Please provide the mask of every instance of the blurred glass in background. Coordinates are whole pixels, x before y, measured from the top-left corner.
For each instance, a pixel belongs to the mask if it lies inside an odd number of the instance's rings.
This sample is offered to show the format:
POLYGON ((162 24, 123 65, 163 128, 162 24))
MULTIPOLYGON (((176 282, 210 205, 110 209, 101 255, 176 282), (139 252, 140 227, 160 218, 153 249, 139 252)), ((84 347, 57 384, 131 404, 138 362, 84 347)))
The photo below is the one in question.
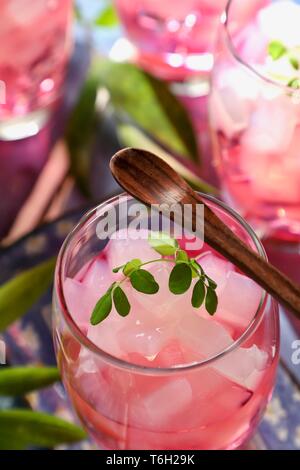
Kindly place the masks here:
POLYGON ((182 81, 195 74, 208 74, 213 66, 213 47, 220 15, 226 5, 226 0, 218 0, 214 1, 208 0, 130 0, 114 0, 126 34, 129 39, 136 48, 139 62, 144 68, 163 79, 182 81))
POLYGON ((71 32, 72 28, 72 0, 0 0, 0 44, 0 77, 1 81, 0 112, 0 140, 15 140, 37 134, 47 121, 50 108, 57 100, 60 95, 65 74, 66 65, 69 58, 72 46, 71 32))

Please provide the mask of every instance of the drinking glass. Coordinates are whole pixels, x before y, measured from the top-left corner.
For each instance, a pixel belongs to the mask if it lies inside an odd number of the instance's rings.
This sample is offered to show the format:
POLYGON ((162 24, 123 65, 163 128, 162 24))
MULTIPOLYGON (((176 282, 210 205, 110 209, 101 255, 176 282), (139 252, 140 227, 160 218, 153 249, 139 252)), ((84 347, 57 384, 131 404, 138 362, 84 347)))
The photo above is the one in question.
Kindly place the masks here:
POLYGON ((164 79, 175 81, 182 81, 195 74, 201 74, 206 75, 211 70, 213 63, 213 46, 220 15, 226 4, 226 0, 175 0, 171 1, 149 0, 114 0, 127 37, 137 49, 139 63, 150 72, 164 79))
MULTIPOLYGON (((132 310, 125 319, 114 313, 96 327, 89 325, 89 317, 102 285, 111 283, 103 269, 103 263, 116 263, 132 257, 145 257, 150 249, 140 240, 108 240, 103 236, 104 228, 99 222, 110 210, 118 210, 125 202, 129 208, 137 202, 125 194, 107 201, 88 213, 67 238, 60 252, 56 270, 53 303, 53 330, 57 359, 65 387, 80 420, 101 449, 235 449, 247 441, 256 429, 272 393, 278 359, 279 340, 277 303, 252 281, 238 273, 229 262, 210 252, 201 262, 218 282, 219 303, 221 310, 216 318, 204 313, 191 312, 190 297, 172 295, 163 285, 164 270, 158 267, 155 275, 160 276, 161 290, 152 297, 137 293, 132 302, 132 310), (169 338, 167 344, 161 345, 163 334, 173 330, 175 323, 180 339, 169 338), (135 317, 146 310, 147 317, 135 317)), ((249 226, 234 212, 216 199, 202 195, 203 199, 218 216, 261 256, 265 257, 263 247, 249 226)), ((122 214, 116 224, 116 231, 129 225, 133 219, 122 214)), ((211 248, 204 246, 202 252, 211 248)), ((180 242, 184 243, 185 234, 180 242)))
POLYGON ((65 74, 66 65, 71 51, 72 0, 0 0, 0 40, 1 44, 0 57, 0 140, 15 140, 36 134, 46 123, 51 107, 56 101, 60 94, 65 74))
POLYGON ((287 0, 273 1, 258 10, 245 22, 239 12, 241 2, 237 0, 230 0, 223 16, 216 47, 215 63, 211 81, 211 93, 209 101, 211 130, 214 150, 214 159, 221 181, 224 199, 240 213, 254 228, 261 237, 287 242, 300 242, 300 94, 298 78, 299 70, 298 58, 300 9, 299 2, 287 0), (282 47, 278 54, 273 60, 268 53, 271 47, 282 47))

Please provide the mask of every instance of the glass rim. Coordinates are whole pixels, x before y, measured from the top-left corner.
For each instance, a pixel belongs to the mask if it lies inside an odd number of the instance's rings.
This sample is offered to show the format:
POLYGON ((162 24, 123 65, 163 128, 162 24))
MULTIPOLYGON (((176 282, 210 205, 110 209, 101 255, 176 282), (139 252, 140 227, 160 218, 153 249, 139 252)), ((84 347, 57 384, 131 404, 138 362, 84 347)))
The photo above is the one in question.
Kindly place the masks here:
MULTIPOLYGON (((63 266, 65 262, 71 240, 84 228, 88 226, 101 209, 108 205, 113 204, 123 199, 135 199, 127 193, 122 193, 106 200, 87 212, 66 238, 61 248, 58 256, 55 274, 54 286, 59 304, 60 311, 71 333, 79 343, 101 359, 121 369, 125 369, 148 375, 161 375, 178 374, 209 365, 231 353, 244 343, 255 329, 262 319, 266 311, 266 306, 270 296, 263 288, 260 302, 255 314, 245 330, 240 336, 227 347, 211 357, 196 362, 165 368, 142 366, 119 358, 103 350, 90 340, 81 330, 74 320, 66 304, 63 286, 63 266)), ((198 192, 201 198, 208 200, 225 211, 238 222, 251 238, 259 255, 268 260, 263 246, 254 231, 242 217, 224 203, 213 196, 198 192)))
POLYGON ((230 52, 233 58, 249 72, 253 74, 263 81, 271 85, 287 92, 293 95, 299 94, 299 89, 294 88, 268 77, 260 72, 253 66, 244 59, 238 52, 233 42, 232 35, 229 30, 230 18, 229 19, 231 5, 236 0, 228 0, 226 7, 221 17, 221 23, 224 27, 227 41, 227 45, 230 52))

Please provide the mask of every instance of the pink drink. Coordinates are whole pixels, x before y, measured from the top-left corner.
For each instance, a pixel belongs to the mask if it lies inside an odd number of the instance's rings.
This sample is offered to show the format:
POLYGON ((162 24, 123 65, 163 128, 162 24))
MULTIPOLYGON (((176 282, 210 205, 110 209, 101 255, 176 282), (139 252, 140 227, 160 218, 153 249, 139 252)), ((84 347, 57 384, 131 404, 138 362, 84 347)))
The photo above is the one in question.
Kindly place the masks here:
POLYGON ((69 56, 71 43, 70 39, 71 25, 72 0, 0 0, 0 40, 1 44, 0 55, 0 79, 5 85, 5 100, 0 101, 0 122, 13 118, 25 116, 32 112, 47 106, 57 98, 63 81, 66 63, 69 56))
POLYGON ((273 60, 268 54, 268 46, 271 41, 278 40, 293 51, 294 59, 298 60, 298 47, 300 43, 300 5, 288 0, 273 2, 271 6, 261 9, 244 28, 237 28, 237 24, 232 19, 240 2, 232 0, 229 7, 227 21, 220 33, 217 50, 217 58, 212 80, 212 90, 210 100, 210 111, 216 161, 221 177, 225 199, 238 209, 245 218, 264 235, 289 240, 299 240, 300 228, 300 100, 299 90, 286 86, 291 80, 299 76, 299 71, 293 67, 287 54, 277 60, 273 60))
POLYGON ((137 48, 139 53, 139 62, 152 73, 165 79, 174 80, 182 80, 195 73, 208 73, 211 69, 213 62, 213 47, 220 16, 226 4, 226 0, 172 0, 116 0, 118 11, 127 36, 137 48))
MULTIPOLYGON (((191 293, 180 296, 172 295, 168 289, 168 278, 171 267, 168 263, 152 264, 148 268, 161 286, 156 295, 145 295, 133 290, 129 283, 123 285, 132 307, 128 317, 120 317, 115 310, 98 326, 90 326, 89 318, 96 303, 113 281, 120 279, 120 274, 112 274, 112 268, 138 256, 144 261, 158 258, 146 239, 132 240, 133 232, 129 230, 126 239, 117 240, 111 239, 106 246, 96 238, 95 232, 99 218, 106 210, 119 204, 117 197, 91 213, 72 235, 63 249, 58 263, 54 297, 54 335, 58 361, 66 388, 76 411, 85 427, 101 448, 110 449, 232 449, 242 444, 254 431, 270 398, 274 383, 278 354, 278 325, 277 306, 254 282, 237 272, 232 264, 221 258, 207 246, 189 255, 197 257, 203 268, 218 284, 219 307, 214 317, 210 317, 203 307, 197 310, 191 306, 191 293), (214 357, 228 348, 232 349, 218 358, 214 357)), ((217 201, 206 201, 242 239, 263 255, 262 249, 254 235, 247 227, 217 201)), ((186 244, 180 239, 181 247, 186 244)))

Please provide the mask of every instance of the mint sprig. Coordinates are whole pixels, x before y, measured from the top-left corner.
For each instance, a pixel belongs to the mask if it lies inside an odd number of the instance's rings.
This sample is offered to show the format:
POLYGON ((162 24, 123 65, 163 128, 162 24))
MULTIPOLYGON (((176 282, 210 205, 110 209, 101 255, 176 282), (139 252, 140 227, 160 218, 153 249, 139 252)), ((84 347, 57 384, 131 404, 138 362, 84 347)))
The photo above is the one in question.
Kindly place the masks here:
POLYGON ((218 303, 218 298, 216 292, 217 285, 214 280, 207 276, 202 267, 196 259, 190 258, 187 252, 179 247, 177 240, 161 232, 151 232, 148 240, 150 245, 155 251, 161 255, 161 258, 145 262, 139 259, 132 259, 123 265, 113 269, 114 274, 122 271, 123 275, 122 279, 112 284, 105 293, 98 301, 92 313, 91 320, 91 325, 96 325, 103 321, 110 313, 113 305, 120 316, 125 317, 130 313, 131 307, 127 296, 121 285, 127 282, 138 292, 149 295, 155 295, 159 290, 159 285, 152 274, 143 268, 144 266, 156 263, 172 263, 174 266, 170 274, 168 283, 170 292, 175 295, 181 295, 186 293, 190 289, 193 277, 198 279, 193 288, 191 300, 191 305, 195 308, 200 308, 204 303, 207 311, 210 315, 214 315, 217 309, 218 303))
POLYGON ((286 46, 279 41, 277 40, 272 40, 268 45, 268 53, 271 57, 274 60, 278 60, 288 52, 288 50, 286 46))

